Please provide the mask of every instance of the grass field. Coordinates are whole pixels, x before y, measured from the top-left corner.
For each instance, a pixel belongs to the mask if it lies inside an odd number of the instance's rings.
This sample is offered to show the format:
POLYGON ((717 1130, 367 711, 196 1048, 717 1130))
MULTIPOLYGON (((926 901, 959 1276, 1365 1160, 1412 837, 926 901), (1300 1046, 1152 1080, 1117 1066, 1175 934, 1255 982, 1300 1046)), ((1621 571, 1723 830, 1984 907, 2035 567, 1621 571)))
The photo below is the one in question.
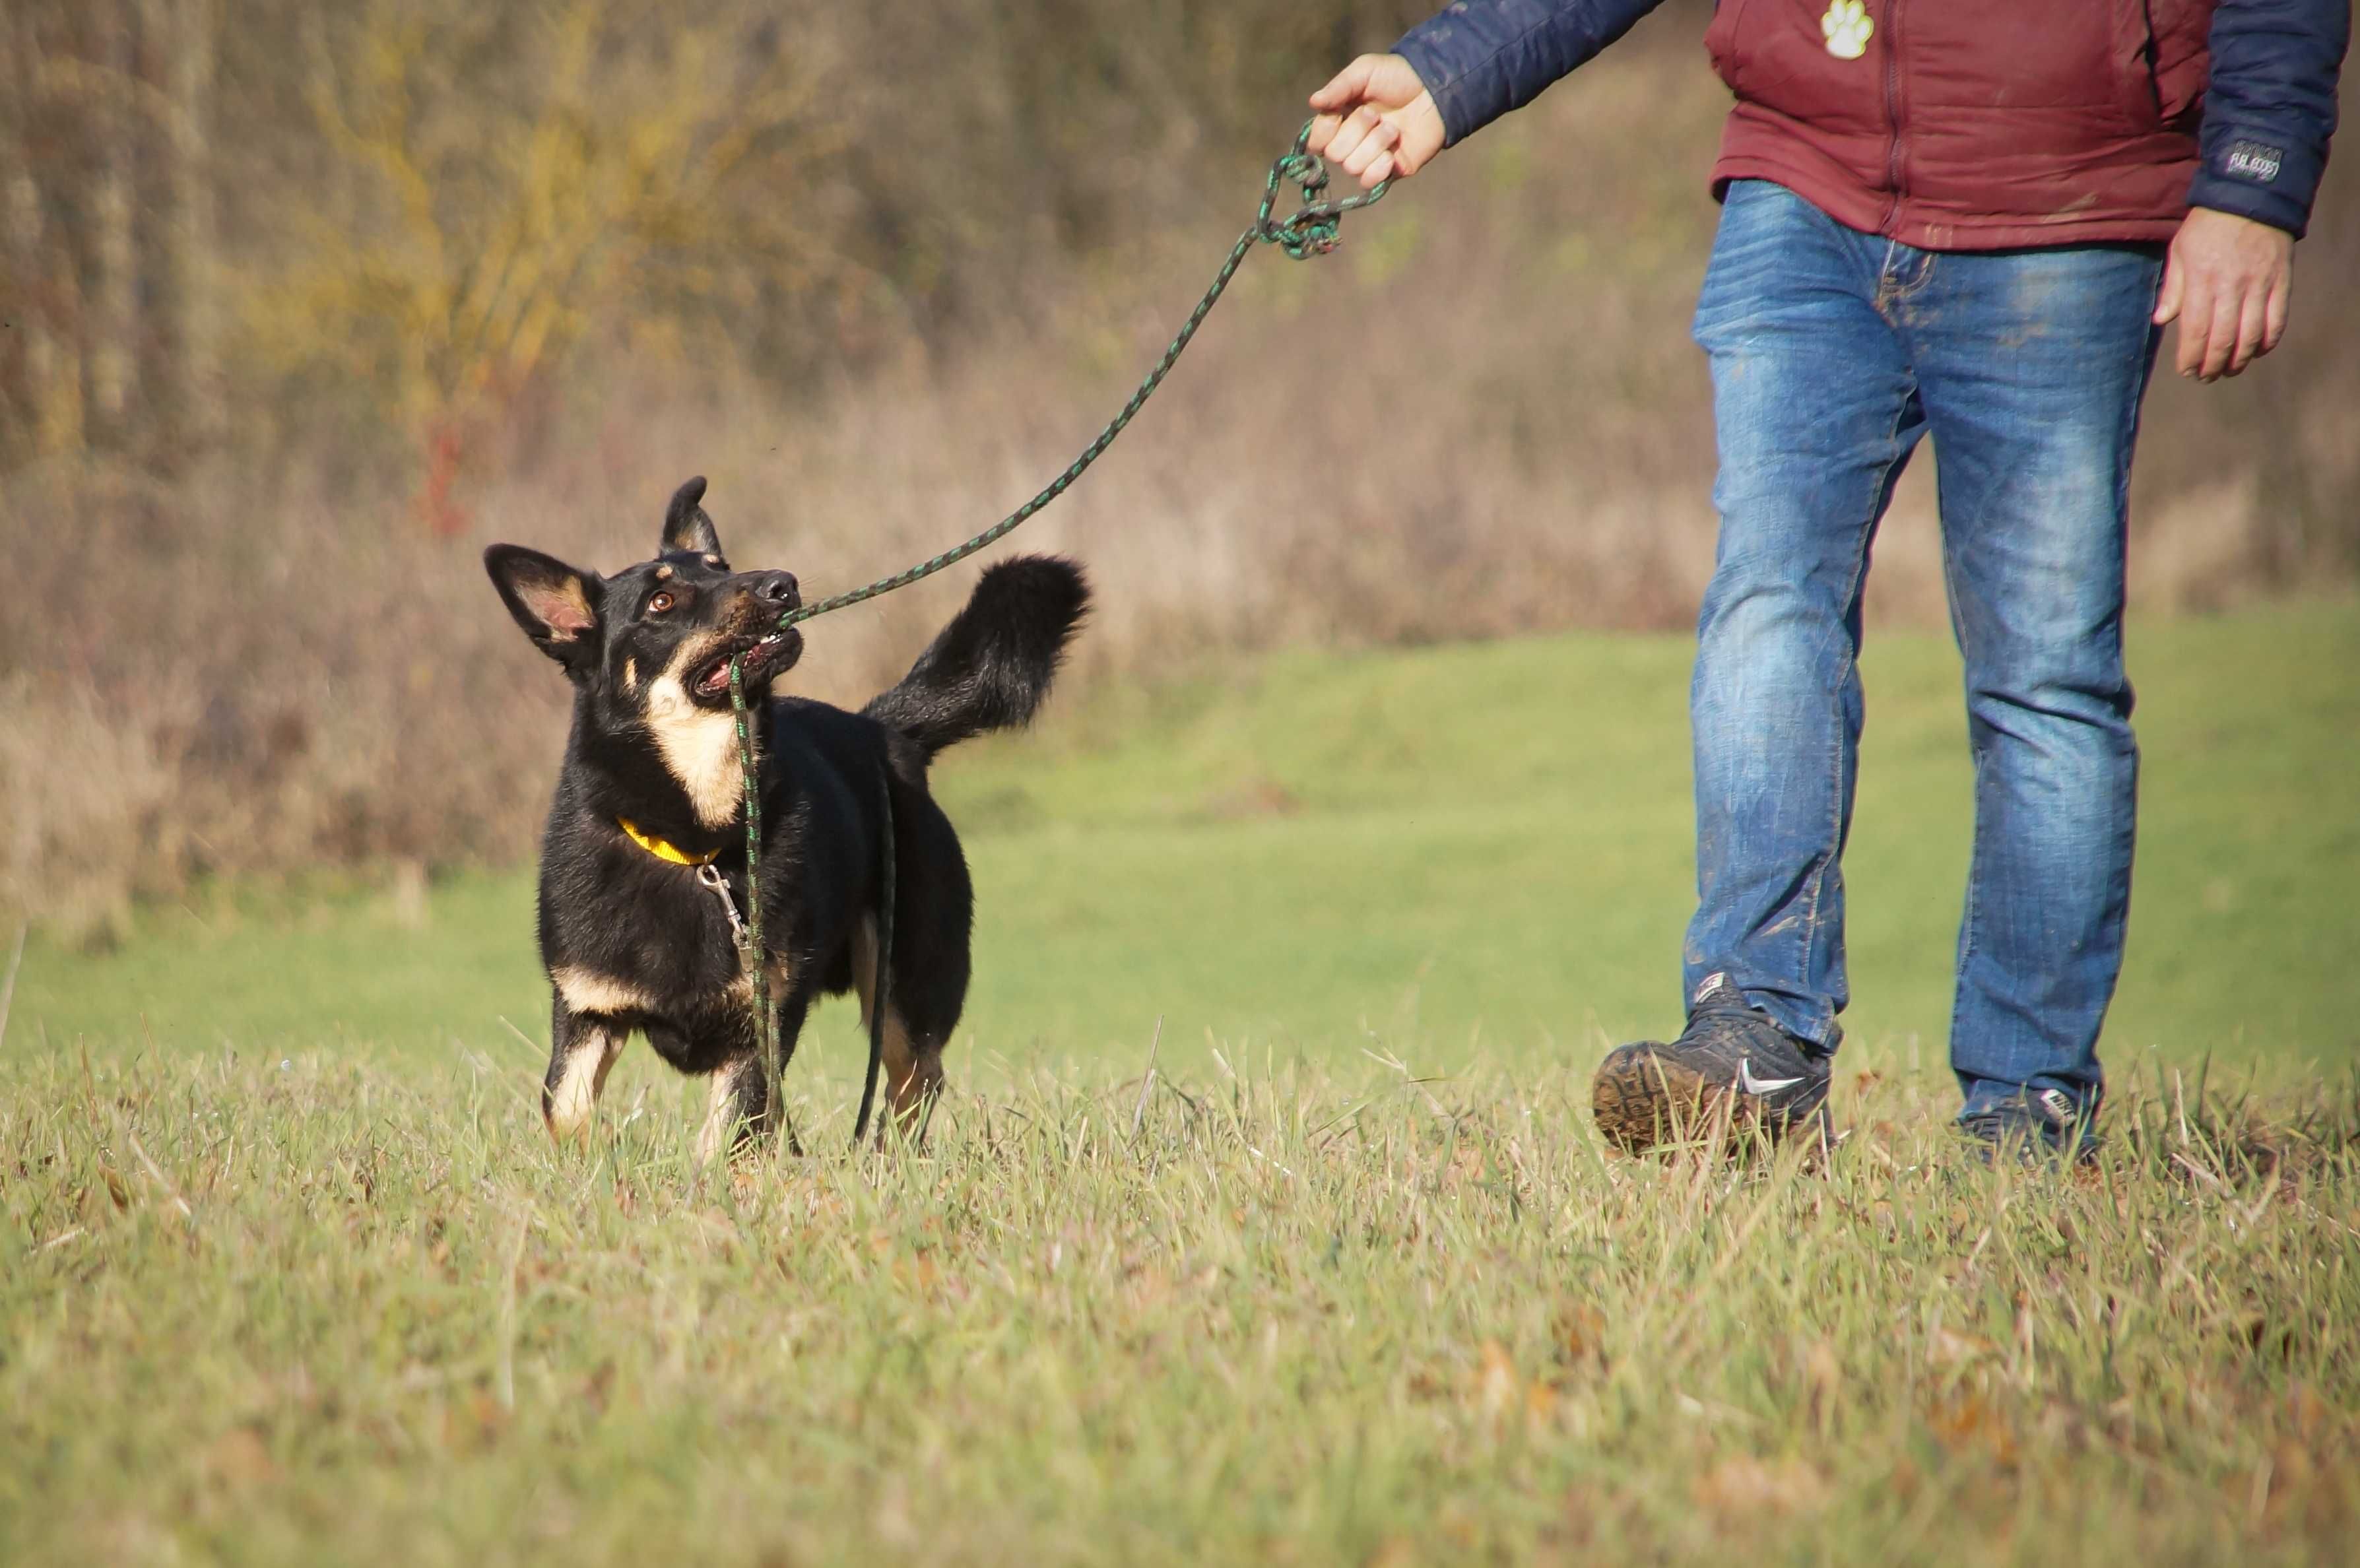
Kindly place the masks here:
MULTIPOLYGON (((927 1156, 690 1170, 684 1087, 637 1051, 616 1071, 595 1149, 552 1150, 534 1112, 546 1004, 530 950, 530 877, 479 875, 436 885, 420 911, 367 891, 312 901, 235 892, 148 914, 118 952, 27 951, 0 1072, 0 1561, 1140 1562, 1673 1559, 1743 1550, 1769 1561, 2346 1561, 2360 1518, 2360 931, 2349 898, 2360 872, 2360 606, 2347 601, 2134 628, 2146 791, 2132 954, 2105 1050, 2116 1083, 2106 1160, 2076 1179, 1980 1169, 1948 1144, 1943 1019, 1967 825, 1955 659, 1933 638, 1881 637, 1870 655, 1870 740, 1851 867, 1855 995, 1836 1109, 1852 1138, 1825 1168, 1611 1158, 1587 1126, 1587 1073, 1612 1039, 1672 1026, 1688 868, 1683 647, 1677 639, 1576 637, 1354 657, 1304 655, 1096 702, 1038 735, 957 755, 942 775, 979 881, 978 979, 927 1156)), ((819 1014, 789 1087, 806 1140, 832 1150, 847 1127, 860 1046, 841 1006, 819 1014)))

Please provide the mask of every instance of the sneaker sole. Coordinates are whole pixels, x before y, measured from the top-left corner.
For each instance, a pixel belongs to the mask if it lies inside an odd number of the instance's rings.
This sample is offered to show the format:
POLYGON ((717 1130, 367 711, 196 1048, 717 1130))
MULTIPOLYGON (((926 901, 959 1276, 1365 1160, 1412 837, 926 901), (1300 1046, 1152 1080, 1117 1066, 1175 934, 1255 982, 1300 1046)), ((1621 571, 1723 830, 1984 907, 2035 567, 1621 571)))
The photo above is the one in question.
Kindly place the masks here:
POLYGON ((2079 1170, 2094 1166, 2105 1141, 2094 1137, 2079 1141, 2071 1147, 2049 1142, 2032 1131, 2012 1128, 1995 1137, 1963 1127, 1956 1130, 1971 1156, 1986 1166, 2008 1164, 2029 1171, 2079 1170))
POLYGON ((1592 1115, 1602 1134, 1626 1152, 1638 1155, 1664 1141, 1687 1142, 1713 1128, 1721 1131, 1724 1143, 1734 1143, 1744 1130, 1757 1126, 1775 1138, 1791 1130, 1817 1128, 1825 1142, 1831 1137, 1823 1105, 1798 1105, 1767 1116, 1762 1101, 1653 1053, 1617 1051, 1602 1063, 1593 1082, 1592 1115))
POLYGON ((1728 1088, 1652 1052, 1616 1051, 1601 1066, 1593 1083, 1593 1116, 1601 1132, 1628 1153, 1642 1153, 1666 1138, 1679 1139, 1691 1134, 1719 1114, 1719 1102, 1728 1088))

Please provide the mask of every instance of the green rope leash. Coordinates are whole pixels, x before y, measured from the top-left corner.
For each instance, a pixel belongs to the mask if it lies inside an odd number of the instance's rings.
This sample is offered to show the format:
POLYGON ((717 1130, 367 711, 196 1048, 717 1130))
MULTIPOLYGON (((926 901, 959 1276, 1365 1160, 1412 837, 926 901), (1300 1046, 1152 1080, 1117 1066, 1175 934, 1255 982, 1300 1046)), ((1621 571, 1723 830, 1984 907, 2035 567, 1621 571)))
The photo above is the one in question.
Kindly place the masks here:
MULTIPOLYGON (((781 629, 901 589, 942 572, 994 544, 1059 498, 1110 446, 1163 383, 1256 245, 1274 245, 1295 261, 1324 256, 1338 248, 1343 214, 1371 205, 1385 194, 1391 180, 1341 200, 1318 200, 1329 180, 1325 162, 1306 149, 1313 122, 1306 122, 1289 150, 1273 162, 1254 220, 1240 236, 1185 323, 1127 402, 1065 470, 1014 511, 959 545, 899 572, 788 612, 777 623, 781 629), (1297 185, 1304 203, 1290 216, 1273 217, 1283 181, 1297 185)), ((741 657, 730 665, 730 689, 743 779, 747 832, 748 938, 745 963, 750 980, 770 1107, 783 1116, 782 1075, 775 1018, 769 1005, 761 932, 759 794, 749 715, 744 694, 741 657)), ((880 937, 871 1030, 881 1029, 890 927, 880 937)), ((862 1138, 874 1084, 876 1049, 873 1040, 870 1083, 855 1132, 855 1145, 862 1138)), ((892 873, 889 800, 885 873, 889 893, 892 873)))

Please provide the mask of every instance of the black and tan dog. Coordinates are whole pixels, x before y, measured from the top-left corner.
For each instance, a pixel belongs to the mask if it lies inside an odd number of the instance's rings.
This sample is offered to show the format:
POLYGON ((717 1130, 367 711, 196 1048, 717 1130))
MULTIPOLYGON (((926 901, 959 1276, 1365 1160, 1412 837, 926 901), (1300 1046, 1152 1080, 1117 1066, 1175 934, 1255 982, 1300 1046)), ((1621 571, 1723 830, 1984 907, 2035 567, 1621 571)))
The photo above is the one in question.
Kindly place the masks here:
POLYGON ((930 759, 960 739, 1027 722, 1043 698, 1088 599, 1079 570, 1060 559, 1018 558, 985 572, 969 602, 899 683, 856 713, 769 690, 802 653, 801 633, 776 623, 800 603, 795 578, 783 571, 731 572, 694 478, 672 498, 656 558, 604 577, 518 545, 491 546, 485 564, 508 610, 536 645, 563 666, 574 689, 573 726, 545 833, 539 897, 539 942, 555 995, 543 1116, 560 1140, 586 1130, 609 1067, 635 1030, 677 1070, 714 1079, 699 1158, 711 1159, 728 1138, 762 1135, 770 1122, 747 976, 732 929, 746 902, 742 778, 729 692, 730 662, 738 657, 756 724, 763 832, 762 928, 783 1056, 791 1053, 814 996, 858 990, 866 1016, 874 1000, 880 893, 890 864, 894 897, 882 1052, 894 1118, 907 1126, 941 1085, 940 1055, 961 1010, 969 976, 972 886, 956 833, 927 789, 930 759), (890 803, 891 854, 882 853, 890 803))

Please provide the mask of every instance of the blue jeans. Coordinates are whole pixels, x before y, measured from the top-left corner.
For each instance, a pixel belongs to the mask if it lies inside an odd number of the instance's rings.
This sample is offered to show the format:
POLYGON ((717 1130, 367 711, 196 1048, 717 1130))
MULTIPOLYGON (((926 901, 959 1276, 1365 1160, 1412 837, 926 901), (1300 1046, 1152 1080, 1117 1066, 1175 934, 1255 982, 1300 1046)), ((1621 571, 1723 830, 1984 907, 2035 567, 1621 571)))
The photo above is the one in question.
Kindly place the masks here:
POLYGON ((2103 1084, 2095 1044, 2120 967, 2132 866, 2137 759, 2122 648, 2126 490, 2140 405, 2159 335, 2149 323, 2162 262, 2153 246, 2091 246, 1996 253, 1932 253, 1847 228, 1779 186, 1743 180, 1731 186, 1694 324, 1713 376, 1720 459, 1717 565, 1701 608, 1692 702, 1699 901, 1684 946, 1685 988, 1692 998, 1719 974, 1797 1036, 1831 1048, 1847 998, 1841 859, 1852 808, 1863 696, 1856 662, 1870 545, 1905 463, 1923 434, 1937 439, 1944 564, 1953 628, 1962 654, 1976 803, 1972 862, 1958 953, 1950 1055, 1971 1114, 2028 1093, 2057 1089, 2092 1116, 2103 1084))

